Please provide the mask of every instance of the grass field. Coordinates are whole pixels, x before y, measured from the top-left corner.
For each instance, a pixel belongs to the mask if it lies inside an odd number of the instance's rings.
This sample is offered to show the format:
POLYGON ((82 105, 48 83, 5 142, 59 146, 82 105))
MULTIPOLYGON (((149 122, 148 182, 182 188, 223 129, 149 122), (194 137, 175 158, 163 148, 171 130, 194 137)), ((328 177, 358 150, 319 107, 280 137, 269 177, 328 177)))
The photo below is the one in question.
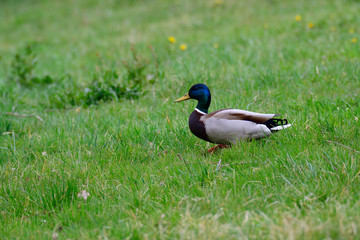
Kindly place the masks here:
POLYGON ((273 0, 257 0, 247 1, 227 0, 207 1, 81 0, 77 1, 7 0, 0 3, 0 239, 360 239, 360 131, 358 119, 360 115, 360 2, 348 0, 287 1, 273 0), (266 139, 252 142, 242 142, 230 149, 223 150, 212 155, 203 153, 213 145, 194 137, 187 126, 188 118, 196 103, 192 101, 174 104, 174 100, 184 95, 194 83, 206 83, 212 91, 211 111, 228 107, 267 113, 282 113, 294 126, 266 139), (36 116, 19 117, 13 114, 36 116))

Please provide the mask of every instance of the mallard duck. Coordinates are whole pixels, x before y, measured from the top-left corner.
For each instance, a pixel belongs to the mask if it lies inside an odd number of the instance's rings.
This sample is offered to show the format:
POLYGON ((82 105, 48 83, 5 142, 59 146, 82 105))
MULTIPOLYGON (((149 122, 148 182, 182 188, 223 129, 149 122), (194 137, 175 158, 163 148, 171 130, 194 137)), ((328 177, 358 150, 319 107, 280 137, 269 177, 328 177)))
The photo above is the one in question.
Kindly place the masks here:
POLYGON ((192 86, 186 95, 174 101, 179 102, 191 99, 199 101, 195 109, 191 114, 189 120, 189 126, 192 133, 199 138, 209 142, 218 144, 220 144, 209 150, 211 152, 218 148, 223 148, 242 140, 246 140, 250 141, 256 139, 267 137, 273 133, 291 126, 286 119, 274 118, 280 116, 279 114, 265 114, 236 109, 223 109, 208 113, 208 109, 211 102, 211 96, 209 88, 203 84, 197 84, 192 86))

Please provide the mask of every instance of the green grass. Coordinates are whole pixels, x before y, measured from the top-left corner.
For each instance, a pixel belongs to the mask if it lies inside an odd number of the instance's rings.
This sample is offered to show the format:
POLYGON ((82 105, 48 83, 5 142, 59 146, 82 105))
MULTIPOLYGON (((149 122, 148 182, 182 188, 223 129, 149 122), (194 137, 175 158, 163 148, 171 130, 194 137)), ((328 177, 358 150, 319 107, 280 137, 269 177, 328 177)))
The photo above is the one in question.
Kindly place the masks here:
POLYGON ((31 117, 22 118, 0 114, 0 237, 4 239, 202 239, 360 239, 360 154, 359 129, 360 105, 360 22, 358 1, 277 1, 247 1, 225 0, 217 5, 215 1, 84 1, 1 1, 0 9, 0 113, 38 114, 44 121, 31 117), (209 111, 229 107, 268 113, 282 113, 294 126, 261 141, 245 142, 212 155, 203 154, 211 145, 193 136, 187 126, 188 117, 195 105, 193 101, 176 104, 172 101, 185 94, 191 85, 202 82, 211 88, 213 101, 209 111), (130 72, 140 70, 132 55, 132 45, 145 66, 141 73, 141 94, 136 98, 116 98, 90 106, 82 104, 82 91, 95 80, 101 81, 101 74, 107 71, 117 71, 119 84, 131 84, 130 72), (24 56, 24 50, 29 44, 33 47, 36 63, 28 75, 39 79, 25 86, 15 81, 13 64, 16 54, 24 56), (61 98, 65 93, 79 101, 72 104, 61 98), (90 194, 86 201, 78 195, 83 189, 90 194), (174 45, 168 42, 168 36, 174 36, 177 41, 174 45), (51 78, 50 84, 42 81, 44 75, 51 78), (178 49, 181 43, 188 45, 185 51, 178 49), (297 14, 302 15, 302 22, 294 21, 297 14), (308 29, 309 21, 315 25, 308 29))

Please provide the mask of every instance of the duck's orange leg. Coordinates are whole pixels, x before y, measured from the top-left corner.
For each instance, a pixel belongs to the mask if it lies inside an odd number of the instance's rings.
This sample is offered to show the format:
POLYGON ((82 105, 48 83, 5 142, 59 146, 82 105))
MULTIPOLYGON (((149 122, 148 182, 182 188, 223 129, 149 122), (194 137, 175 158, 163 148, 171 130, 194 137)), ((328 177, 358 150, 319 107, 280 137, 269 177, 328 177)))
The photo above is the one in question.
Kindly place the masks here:
POLYGON ((213 153, 219 149, 228 148, 232 147, 229 145, 221 144, 219 144, 209 149, 207 152, 212 154, 213 153))

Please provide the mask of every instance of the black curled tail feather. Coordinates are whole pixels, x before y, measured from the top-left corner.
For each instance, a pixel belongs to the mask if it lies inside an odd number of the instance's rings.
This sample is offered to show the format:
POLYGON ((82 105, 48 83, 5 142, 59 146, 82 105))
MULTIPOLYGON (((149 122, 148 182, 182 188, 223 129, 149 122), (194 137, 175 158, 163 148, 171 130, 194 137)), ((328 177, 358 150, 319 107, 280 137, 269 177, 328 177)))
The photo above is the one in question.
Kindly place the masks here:
MULTIPOLYGON (((273 128, 279 126, 283 126, 288 124, 288 120, 286 119, 281 119, 273 118, 271 119, 270 119, 263 123, 265 125, 271 130, 271 128, 273 128)), ((273 130, 276 131, 278 130, 273 130)))

